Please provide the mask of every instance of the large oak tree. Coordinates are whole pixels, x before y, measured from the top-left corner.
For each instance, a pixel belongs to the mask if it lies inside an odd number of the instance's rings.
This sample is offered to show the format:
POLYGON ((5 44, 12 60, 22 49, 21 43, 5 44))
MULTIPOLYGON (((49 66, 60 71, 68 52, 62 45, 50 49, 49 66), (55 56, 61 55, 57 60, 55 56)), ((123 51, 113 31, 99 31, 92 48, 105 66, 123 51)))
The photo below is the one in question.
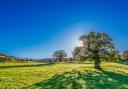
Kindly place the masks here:
POLYGON ((78 48, 77 47, 74 51, 74 54, 78 55, 79 57, 81 56, 88 57, 94 60, 95 64, 94 67, 98 69, 102 67, 100 67, 100 62, 101 58, 103 58, 107 55, 109 51, 114 49, 114 45, 111 38, 105 33, 95 32, 90 32, 90 33, 83 35, 80 37, 80 41, 82 41, 82 46, 78 48))

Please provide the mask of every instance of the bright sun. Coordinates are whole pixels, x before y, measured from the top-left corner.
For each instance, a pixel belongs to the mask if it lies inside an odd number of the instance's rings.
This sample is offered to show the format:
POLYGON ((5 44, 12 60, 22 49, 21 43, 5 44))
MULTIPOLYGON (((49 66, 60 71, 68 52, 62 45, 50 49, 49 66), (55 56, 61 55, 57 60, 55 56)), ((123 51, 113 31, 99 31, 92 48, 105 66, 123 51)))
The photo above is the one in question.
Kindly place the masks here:
POLYGON ((82 42, 80 41, 76 41, 76 46, 83 46, 82 42))

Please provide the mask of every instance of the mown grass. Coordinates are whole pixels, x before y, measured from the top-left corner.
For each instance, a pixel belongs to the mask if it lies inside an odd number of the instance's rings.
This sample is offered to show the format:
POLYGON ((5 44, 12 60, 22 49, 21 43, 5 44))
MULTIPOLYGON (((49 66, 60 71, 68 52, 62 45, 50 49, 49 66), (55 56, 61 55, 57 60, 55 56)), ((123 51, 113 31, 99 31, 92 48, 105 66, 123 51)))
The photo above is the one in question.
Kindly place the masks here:
POLYGON ((93 68, 93 64, 91 63, 55 63, 57 64, 51 63, 36 63, 31 62, 27 63, 11 63, 0 64, 0 89, 128 89, 128 65, 121 64, 117 63, 102 63, 102 68, 101 70, 97 70, 93 68))

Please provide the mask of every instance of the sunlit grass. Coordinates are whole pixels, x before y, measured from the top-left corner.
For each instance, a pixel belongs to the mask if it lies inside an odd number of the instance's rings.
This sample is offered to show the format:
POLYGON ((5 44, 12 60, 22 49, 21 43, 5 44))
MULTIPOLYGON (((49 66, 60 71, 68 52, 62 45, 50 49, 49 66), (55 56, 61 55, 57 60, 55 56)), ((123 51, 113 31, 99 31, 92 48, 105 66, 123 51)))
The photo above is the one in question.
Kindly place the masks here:
POLYGON ((59 63, 55 64, 53 63, 49 64, 43 63, 36 63, 30 62, 28 63, 9 63, 11 64, 7 63, 0 64, 0 89, 20 89, 18 88, 27 89, 87 89, 115 89, 128 89, 128 65, 126 65, 115 63, 102 63, 102 70, 95 70, 92 63, 82 64, 84 63, 59 63))

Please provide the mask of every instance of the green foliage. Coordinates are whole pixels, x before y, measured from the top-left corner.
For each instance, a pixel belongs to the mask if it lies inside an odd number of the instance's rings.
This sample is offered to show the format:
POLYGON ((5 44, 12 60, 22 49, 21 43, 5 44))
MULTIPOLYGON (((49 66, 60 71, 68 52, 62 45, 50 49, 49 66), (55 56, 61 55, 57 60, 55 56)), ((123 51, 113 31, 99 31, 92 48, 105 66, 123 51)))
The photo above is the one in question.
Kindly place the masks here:
POLYGON ((72 52, 73 56, 74 59, 77 60, 81 60, 82 59, 81 56, 82 58, 81 51, 82 47, 75 47, 74 51, 72 52))
POLYGON ((117 62, 121 60, 119 56, 119 52, 117 51, 109 51, 107 55, 106 54, 108 61, 113 61, 117 62))
POLYGON ((109 50, 114 48, 114 46, 112 42, 112 39, 105 33, 91 32, 89 33, 84 35, 80 37, 81 42, 82 40, 83 47, 82 45, 82 50, 81 55, 90 57, 95 58, 95 61, 97 56, 102 57, 103 57, 107 54, 109 50))
POLYGON ((122 60, 125 61, 128 57, 128 50, 127 50, 123 52, 122 56, 122 60))
POLYGON ((5 57, 4 56, 0 56, 0 62, 4 62, 5 61, 5 57))

